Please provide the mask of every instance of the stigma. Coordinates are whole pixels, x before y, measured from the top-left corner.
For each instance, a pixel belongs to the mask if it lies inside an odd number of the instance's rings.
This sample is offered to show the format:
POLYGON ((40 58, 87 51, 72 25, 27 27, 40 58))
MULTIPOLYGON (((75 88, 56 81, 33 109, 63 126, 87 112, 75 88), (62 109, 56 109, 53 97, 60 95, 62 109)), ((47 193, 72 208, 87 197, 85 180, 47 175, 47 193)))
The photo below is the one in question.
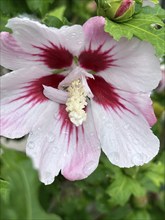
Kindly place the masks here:
POLYGON ((85 120, 86 122, 87 114, 85 111, 85 107, 87 106, 87 93, 80 79, 78 79, 73 81, 72 81, 68 88, 67 89, 68 94, 68 98, 66 102, 66 110, 68 113, 69 118, 72 123, 77 126, 78 126, 82 125, 85 120))

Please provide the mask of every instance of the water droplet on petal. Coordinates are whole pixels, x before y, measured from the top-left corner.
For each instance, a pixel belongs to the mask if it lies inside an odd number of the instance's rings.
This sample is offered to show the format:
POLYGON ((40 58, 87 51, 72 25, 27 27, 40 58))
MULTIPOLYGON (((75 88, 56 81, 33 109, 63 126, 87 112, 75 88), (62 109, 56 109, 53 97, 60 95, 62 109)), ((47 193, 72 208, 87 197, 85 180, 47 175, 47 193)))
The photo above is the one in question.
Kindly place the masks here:
POLYGON ((136 146, 137 145, 139 144, 139 141, 136 139, 134 139, 133 142, 136 146))
POLYGON ((40 128, 42 127, 37 127, 33 133, 35 133, 35 135, 39 135, 42 129, 40 128))
POLYGON ((29 135, 32 136, 33 135, 33 131, 30 131, 29 135))
POLYGON ((55 154, 57 154, 58 150, 58 146, 54 146, 52 149, 52 153, 55 154))
POLYGON ((120 158, 120 154, 117 152, 111 152, 109 155, 110 160, 113 160, 111 161, 115 163, 118 162, 120 158))
POLYGON ((75 37, 76 35, 76 33, 72 33, 72 37, 75 37))
POLYGON ((103 116, 102 119, 104 122, 106 120, 106 116, 103 116))
POLYGON ((51 184, 54 180, 54 178, 52 174, 50 173, 52 172, 45 172, 45 184, 51 184))
POLYGON ((54 115, 54 119, 57 120, 59 120, 59 114, 56 112, 54 115))
POLYGON ((91 131, 90 136, 93 137, 94 135, 93 131, 92 133, 91 131))
POLYGON ((107 123, 107 127, 108 129, 112 129, 113 127, 111 123, 107 123))
POLYGON ((143 155, 139 153, 138 153, 134 155, 133 156, 132 160, 133 164, 138 165, 142 165, 144 160, 143 159, 143 155))
POLYGON ((55 139, 55 134, 54 133, 50 133, 47 137, 47 141, 50 143, 54 141, 55 139))
POLYGON ((127 129, 131 126, 129 124, 125 124, 124 127, 126 129, 127 129))
POLYGON ((38 131, 41 131, 41 127, 39 127, 35 129, 38 131))
POLYGON ((62 131, 62 135, 63 134, 67 136, 69 133, 68 131, 62 131))
POLYGON ((91 161, 85 165, 83 169, 84 174, 89 175, 92 171, 93 173, 93 171, 96 167, 96 163, 93 161, 91 161))
POLYGON ((29 141, 31 142, 28 142, 27 146, 29 149, 33 149, 35 146, 35 145, 33 141, 29 141))

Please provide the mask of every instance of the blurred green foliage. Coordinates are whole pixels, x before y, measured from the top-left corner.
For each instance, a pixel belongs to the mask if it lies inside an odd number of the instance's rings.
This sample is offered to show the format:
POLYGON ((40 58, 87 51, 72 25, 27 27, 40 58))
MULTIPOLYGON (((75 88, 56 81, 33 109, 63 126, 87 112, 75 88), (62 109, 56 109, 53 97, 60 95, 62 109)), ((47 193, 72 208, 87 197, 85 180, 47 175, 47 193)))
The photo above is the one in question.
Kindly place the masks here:
POLYGON ((163 153, 159 155, 155 161, 140 167, 128 168, 122 169, 112 165, 104 155, 102 155, 98 168, 91 176, 84 180, 80 181, 71 182, 65 179, 61 176, 58 176, 53 184, 46 186, 39 182, 37 173, 33 168, 30 160, 22 153, 15 151, 2 148, 1 163, 2 161, 1 177, 2 179, 0 183, 1 188, 0 192, 1 206, 1 219, 6 220, 33 220, 37 220, 41 219, 46 220, 58 220, 62 219, 69 220, 93 220, 97 219, 110 220, 161 220, 162 216, 165 211, 164 202, 164 168, 163 153))
MULTIPOLYGON (((7 149, 3 147, 1 152, 1 169, 0 192, 0 219, 5 220, 76 220, 161 220, 165 212, 165 196, 164 192, 165 188, 164 176, 165 160, 164 142, 165 132, 165 92, 154 91, 152 95, 154 106, 158 121, 153 128, 154 133, 159 137, 161 144, 160 152, 156 158, 151 162, 141 167, 136 167, 128 169, 121 169, 111 164, 106 157, 102 154, 98 168, 91 176, 84 180, 72 182, 65 179, 60 175, 58 176, 53 184, 46 186, 39 182, 37 173, 33 168, 30 159, 26 157, 24 153, 7 149)), ((0 2, 1 23, 0 27, 1 31, 8 30, 4 27, 8 19, 15 16, 26 15, 31 16, 50 26, 59 27, 76 23, 82 24, 90 17, 96 15, 96 5, 94 1, 89 0, 2 0, 0 2)))

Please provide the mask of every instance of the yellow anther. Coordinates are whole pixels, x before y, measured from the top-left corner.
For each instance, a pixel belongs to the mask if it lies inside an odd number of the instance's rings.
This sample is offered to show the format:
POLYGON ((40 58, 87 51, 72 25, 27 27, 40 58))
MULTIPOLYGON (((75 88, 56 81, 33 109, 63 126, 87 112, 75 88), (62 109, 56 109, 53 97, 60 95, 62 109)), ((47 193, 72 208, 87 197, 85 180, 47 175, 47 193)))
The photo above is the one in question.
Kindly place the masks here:
POLYGON ((87 115, 84 109, 87 104, 87 100, 86 102, 87 96, 87 94, 81 81, 82 80, 78 80, 80 79, 73 81, 67 89, 68 94, 68 98, 66 104, 66 110, 69 114, 70 121, 77 126, 81 125, 86 119, 87 117, 87 115))

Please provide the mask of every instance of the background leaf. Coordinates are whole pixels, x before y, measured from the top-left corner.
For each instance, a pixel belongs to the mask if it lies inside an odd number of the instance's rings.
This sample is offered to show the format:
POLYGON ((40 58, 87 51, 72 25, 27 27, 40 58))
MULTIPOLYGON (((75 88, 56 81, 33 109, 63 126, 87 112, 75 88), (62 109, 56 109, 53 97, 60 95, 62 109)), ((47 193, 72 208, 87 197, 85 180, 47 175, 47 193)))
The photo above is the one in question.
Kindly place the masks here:
POLYGON ((0 199, 4 201, 5 202, 7 202, 9 199, 9 182, 6 181, 1 179, 0 182, 0 199))
MULTIPOLYGON (((58 216, 54 214, 47 214, 41 207, 38 200, 38 191, 40 184, 37 173, 33 168, 30 160, 22 153, 14 151, 3 149, 2 160, 5 165, 2 169, 2 177, 8 180, 10 188, 6 190, 10 190, 9 197, 10 197, 6 209, 2 209, 2 213, 3 219, 8 219, 8 220, 12 219, 35 220, 41 219, 46 220, 61 220, 58 216)), ((4 180, 2 185, 6 184, 4 180)))
POLYGON ((121 172, 116 176, 116 178, 112 183, 107 190, 108 195, 110 195, 111 199, 110 201, 114 204, 121 205, 121 206, 125 205, 125 204, 129 199, 131 195, 140 196, 146 195, 145 194, 145 190, 140 184, 137 180, 125 175, 121 172))
POLYGON ((50 4, 52 4, 54 0, 26 0, 26 2, 30 10, 34 13, 38 13, 42 16, 45 15, 49 8, 50 4))
POLYGON ((165 25, 161 19, 157 16, 149 14, 146 14, 140 13, 136 15, 132 19, 124 23, 119 24, 110 20, 106 19, 105 30, 107 32, 114 37, 115 40, 119 40, 121 37, 125 37, 129 39, 130 39, 134 36, 138 37, 141 40, 149 42, 155 47, 156 52, 159 57, 163 56, 165 52, 165 40, 164 42, 165 36, 165 25))

